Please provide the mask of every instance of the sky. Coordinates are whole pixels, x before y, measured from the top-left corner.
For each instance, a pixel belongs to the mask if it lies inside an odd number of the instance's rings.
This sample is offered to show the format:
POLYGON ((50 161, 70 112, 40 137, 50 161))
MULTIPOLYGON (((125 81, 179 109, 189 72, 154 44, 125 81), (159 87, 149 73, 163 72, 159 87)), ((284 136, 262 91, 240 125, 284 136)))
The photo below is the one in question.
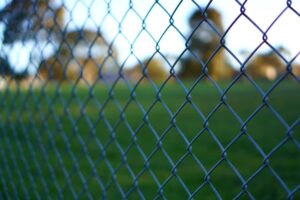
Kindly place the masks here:
MULTIPOLYGON (((189 37, 190 31, 187 22, 192 12, 198 9, 196 5, 205 6, 210 2, 210 6, 215 8, 221 13, 224 27, 225 30, 229 29, 225 39, 226 45, 237 58, 242 62, 262 41, 262 33, 246 17, 242 16, 231 26, 233 22, 240 15, 241 3, 236 0, 215 0, 211 1, 205 0, 160 0, 156 4, 154 0, 65 0, 67 25, 68 29, 75 29, 83 27, 91 29, 99 28, 108 42, 112 42, 117 50, 119 63, 125 63, 126 66, 134 66, 137 62, 136 56, 141 60, 148 58, 155 53, 158 43, 161 54, 162 53, 171 59, 177 57, 185 50, 185 38, 189 37), (174 27, 167 28, 170 24, 170 16, 172 15, 174 27), (129 54, 133 52, 135 56, 129 54), (143 31, 143 24, 145 28, 143 31)), ((292 9, 287 9, 275 22, 274 21, 287 6, 286 0, 248 0, 245 4, 245 14, 254 22, 259 26, 262 31, 267 31, 268 42, 275 47, 283 46, 290 52, 284 56, 289 60, 294 57, 300 50, 300 15, 292 11, 292 9), (274 24, 269 28, 273 21, 274 24)), ((20 69, 28 66, 30 59, 28 55, 28 50, 40 52, 40 49, 36 50, 35 46, 29 42, 28 44, 18 43, 4 49, 9 55, 9 60, 15 66, 20 69), (19 60, 14 58, 21 58, 22 62, 19 60)), ((231 55, 227 54, 227 57, 236 69, 240 66, 231 55)), ((300 13, 300 1, 292 1, 293 8, 300 13)), ((259 52, 265 52, 271 49, 265 44, 260 48, 259 52)), ((300 56, 295 60, 300 63, 300 56)), ((58 4, 61 0, 56 0, 58 4)), ((47 47, 51 52, 51 47, 47 47)))

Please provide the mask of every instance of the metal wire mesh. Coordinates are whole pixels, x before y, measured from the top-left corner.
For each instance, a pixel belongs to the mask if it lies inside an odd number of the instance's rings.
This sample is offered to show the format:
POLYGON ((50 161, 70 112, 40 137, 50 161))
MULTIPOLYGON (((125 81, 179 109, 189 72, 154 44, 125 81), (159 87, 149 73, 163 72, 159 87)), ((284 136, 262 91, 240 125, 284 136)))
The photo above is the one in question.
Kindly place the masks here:
MULTIPOLYGON (((179 0, 170 2, 161 0, 143 1, 126 1, 108 0, 80 1, 11 0, 2 2, 0 14, 2 37, 0 60, 1 67, 0 162, 0 199, 79 199, 83 198, 96 199, 196 199, 229 198, 300 199, 300 111, 300 83, 299 50, 288 54, 289 46, 278 47, 273 41, 273 35, 280 35, 277 30, 287 29, 281 21, 290 15, 294 29, 286 33, 297 32, 300 20, 300 8, 297 1, 282 1, 277 11, 274 2, 268 4, 266 14, 271 20, 257 19, 251 8, 259 9, 262 4, 253 1, 210 1, 179 0), (237 51, 230 42, 235 40, 246 41, 255 33, 259 38, 243 53, 237 51), (231 36, 244 22, 251 27, 236 39, 231 36), (228 7, 234 17, 226 20, 222 18, 222 7, 228 7), (174 40, 172 33, 178 40, 174 40)), ((299 36, 291 39, 299 46, 299 36)))

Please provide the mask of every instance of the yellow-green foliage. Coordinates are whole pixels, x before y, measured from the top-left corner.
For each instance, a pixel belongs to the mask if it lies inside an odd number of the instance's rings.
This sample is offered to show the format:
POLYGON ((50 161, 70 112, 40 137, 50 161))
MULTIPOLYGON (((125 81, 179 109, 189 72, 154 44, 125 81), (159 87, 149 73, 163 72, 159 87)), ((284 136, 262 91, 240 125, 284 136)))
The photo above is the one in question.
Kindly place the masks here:
POLYGON ((48 59, 46 59, 40 64, 39 71, 40 76, 44 79, 51 80, 62 81, 69 80, 74 81, 78 79, 78 78, 82 78, 90 83, 95 82, 99 77, 100 71, 104 73, 109 73, 109 71, 112 71, 115 66, 111 58, 117 58, 117 54, 113 49, 112 55, 108 55, 108 47, 104 39, 101 34, 93 31, 87 30, 80 31, 76 31, 68 32, 62 39, 60 43, 60 47, 56 54, 48 59), (76 55, 76 49, 86 51, 94 46, 98 47, 102 52, 96 56, 91 55, 86 52, 86 55, 76 55), (110 59, 106 59, 107 56, 110 56, 110 59))
POLYGON ((260 54, 256 56, 251 60, 247 66, 247 68, 246 72, 254 78, 266 79, 271 80, 275 79, 278 75, 283 73, 285 69, 285 66, 282 60, 273 52, 268 52, 270 53, 260 54))
POLYGON ((193 13, 190 18, 189 22, 191 30, 191 37, 189 45, 191 51, 194 56, 190 55, 189 57, 182 60, 182 68, 179 74, 179 77, 184 78, 190 78, 195 79, 202 75, 203 71, 206 71, 205 75, 209 75, 211 79, 218 80, 224 80, 232 78, 234 74, 234 70, 229 65, 225 58, 224 50, 221 46, 220 40, 223 33, 223 28, 221 15, 216 9, 209 8, 203 13, 198 10, 193 13), (195 59, 196 56, 200 60, 195 59), (205 66, 205 70, 201 69, 205 66))
POLYGON ((157 59, 151 59, 149 62, 149 60, 145 62, 144 63, 145 66, 147 70, 146 69, 148 77, 155 81, 164 81, 167 77, 167 75, 166 70, 165 70, 161 61, 157 59))
POLYGON ((142 65, 139 64, 130 69, 124 69, 124 72, 123 72, 126 78, 133 81, 136 81, 140 79, 146 80, 148 78, 152 80, 153 81, 163 81, 167 79, 168 75, 168 74, 164 68, 162 61, 161 61, 157 59, 153 59, 149 60, 145 60, 142 65))

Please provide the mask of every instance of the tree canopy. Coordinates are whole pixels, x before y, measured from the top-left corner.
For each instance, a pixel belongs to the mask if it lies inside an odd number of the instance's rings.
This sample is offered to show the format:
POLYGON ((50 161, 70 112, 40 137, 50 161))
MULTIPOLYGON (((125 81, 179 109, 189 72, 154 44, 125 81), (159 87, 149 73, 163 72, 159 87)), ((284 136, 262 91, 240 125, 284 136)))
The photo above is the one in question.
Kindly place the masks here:
POLYGON ((0 19, 5 25, 5 29, 3 35, 3 44, 10 44, 15 42, 19 40, 26 40, 38 37, 37 32, 43 29, 57 29, 51 33, 56 33, 58 32, 57 28, 63 23, 63 7, 56 7, 51 6, 51 0, 48 1, 44 0, 13 0, 5 6, 0 12, 0 19))
POLYGON ((199 77, 201 75, 209 76, 215 80, 222 79, 228 79, 232 77, 234 73, 233 69, 229 65, 226 59, 224 49, 221 43, 221 38, 224 33, 224 30, 222 22, 222 17, 219 11, 213 8, 209 8, 205 9, 198 9, 192 13, 189 19, 190 30, 189 43, 189 50, 190 52, 186 58, 182 59, 182 68, 179 74, 180 77, 185 78, 190 78, 194 79, 199 77), (206 68, 204 71, 204 67, 206 68))

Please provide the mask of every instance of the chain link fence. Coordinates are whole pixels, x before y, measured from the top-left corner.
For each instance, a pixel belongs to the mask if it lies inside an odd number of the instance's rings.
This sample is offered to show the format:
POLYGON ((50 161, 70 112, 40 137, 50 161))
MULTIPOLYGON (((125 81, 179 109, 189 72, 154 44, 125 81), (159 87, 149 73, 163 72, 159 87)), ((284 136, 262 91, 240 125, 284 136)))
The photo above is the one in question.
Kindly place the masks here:
POLYGON ((171 1, 163 0, 134 1, 102 0, 5 0, 0 3, 1 39, 0 68, 0 106, 0 199, 224 199, 300 199, 300 72, 299 47, 300 4, 297 0, 268 1, 248 0, 206 1, 184 0, 171 1))

